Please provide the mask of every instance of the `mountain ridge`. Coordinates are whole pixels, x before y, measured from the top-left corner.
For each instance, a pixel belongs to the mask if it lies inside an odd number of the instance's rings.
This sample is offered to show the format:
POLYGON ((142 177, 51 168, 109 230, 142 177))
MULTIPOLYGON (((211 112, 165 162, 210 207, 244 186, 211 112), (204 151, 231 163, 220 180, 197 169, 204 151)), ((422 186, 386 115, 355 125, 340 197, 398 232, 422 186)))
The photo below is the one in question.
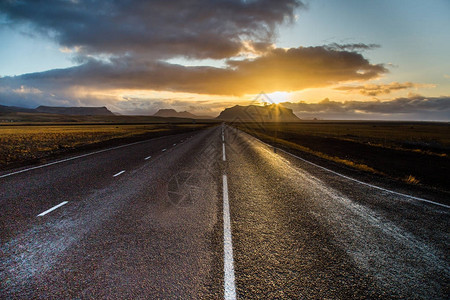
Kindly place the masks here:
POLYGON ((97 115, 102 116, 115 115, 110 111, 104 106, 102 107, 61 107, 47 106, 43 106, 41 105, 35 109, 36 112, 41 113, 59 114, 66 115, 97 115))
MULTIPOLYGON (((195 119, 207 119, 234 122, 294 122, 301 121, 293 112, 293 110, 280 104, 273 104, 264 106, 252 105, 245 106, 239 105, 223 109, 216 118, 208 116, 201 116, 193 114, 187 111, 178 112, 174 109, 159 109, 152 117, 172 118, 195 119)), ((77 116, 116 116, 116 114, 110 111, 105 107, 68 107, 46 106, 42 105, 34 109, 11 106, 0 105, 0 114, 13 114, 17 113, 58 115, 77 116)))
POLYGON ((166 117, 173 117, 182 118, 201 119, 214 119, 213 117, 207 116, 201 116, 193 114, 187 111, 178 112, 174 109, 159 109, 156 113, 151 116, 166 117))
POLYGON ((250 105, 246 106, 236 105, 232 107, 224 109, 216 119, 224 121, 245 122, 296 122, 302 120, 294 114, 292 109, 287 108, 279 104, 273 104, 271 105, 262 106, 254 105, 250 105))
POLYGON ((45 106, 41 105, 34 109, 25 108, 21 107, 0 105, 0 113, 29 113, 52 114, 64 115, 83 116, 87 116, 91 115, 96 116, 113 116, 114 114, 105 107, 67 107, 49 106, 45 106))

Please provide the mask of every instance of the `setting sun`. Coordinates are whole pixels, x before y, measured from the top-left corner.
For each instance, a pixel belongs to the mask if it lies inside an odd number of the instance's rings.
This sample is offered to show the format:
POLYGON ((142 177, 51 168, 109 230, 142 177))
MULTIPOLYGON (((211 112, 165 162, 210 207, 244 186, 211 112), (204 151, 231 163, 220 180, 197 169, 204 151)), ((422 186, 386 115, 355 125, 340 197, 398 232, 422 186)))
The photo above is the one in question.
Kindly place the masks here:
POLYGON ((277 104, 285 102, 288 102, 290 97, 288 96, 290 96, 288 92, 284 92, 278 91, 277 92, 269 93, 267 94, 267 98, 263 99, 263 102, 265 102, 269 104, 277 104))

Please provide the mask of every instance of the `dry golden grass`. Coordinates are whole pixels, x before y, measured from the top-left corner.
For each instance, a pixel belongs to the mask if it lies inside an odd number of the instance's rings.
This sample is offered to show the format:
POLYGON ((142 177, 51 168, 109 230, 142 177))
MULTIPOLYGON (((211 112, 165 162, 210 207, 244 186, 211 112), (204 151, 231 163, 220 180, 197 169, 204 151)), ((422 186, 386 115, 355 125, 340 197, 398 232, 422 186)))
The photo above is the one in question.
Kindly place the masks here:
POLYGON ((413 176, 411 175, 407 176, 407 177, 403 179, 403 181, 409 184, 418 184, 420 181, 413 176))
POLYGON ((275 139, 271 136, 258 132, 250 132, 254 135, 262 139, 271 140, 275 143, 283 145, 288 147, 292 149, 296 149, 316 156, 322 158, 348 166, 356 169, 373 173, 381 175, 385 175, 383 173, 368 166, 364 164, 357 163, 350 160, 341 158, 334 156, 328 155, 324 153, 310 149, 310 148, 302 146, 298 144, 281 139, 277 138, 275 139))
MULTIPOLYGON (((403 151, 414 152, 442 157, 446 157, 447 154, 437 149, 431 150, 423 149, 429 147, 446 149, 450 148, 450 125, 442 123, 411 123, 389 122, 324 122, 311 122, 272 124, 264 124, 265 129, 269 130, 274 130, 277 128, 280 132, 291 133, 298 135, 307 135, 338 139, 365 144, 375 147, 385 148, 403 151)), ((247 124, 246 126, 250 128, 255 125, 247 124)))
POLYGON ((14 162, 30 160, 44 157, 54 153, 61 152, 65 150, 118 138, 126 138, 150 133, 165 132, 168 134, 176 130, 205 126, 200 124, 179 124, 175 125, 159 124, 147 124, 145 125, 73 125, 25 126, 0 126, 0 166, 5 166, 14 162))
POLYGON ((380 175, 384 177, 410 184, 436 188, 448 192, 448 171, 450 167, 450 123, 400 122, 341 122, 323 121, 321 122, 274 123, 246 123, 232 124, 238 128, 258 137, 267 142, 285 146, 286 148, 293 149, 346 166, 359 170, 380 175))

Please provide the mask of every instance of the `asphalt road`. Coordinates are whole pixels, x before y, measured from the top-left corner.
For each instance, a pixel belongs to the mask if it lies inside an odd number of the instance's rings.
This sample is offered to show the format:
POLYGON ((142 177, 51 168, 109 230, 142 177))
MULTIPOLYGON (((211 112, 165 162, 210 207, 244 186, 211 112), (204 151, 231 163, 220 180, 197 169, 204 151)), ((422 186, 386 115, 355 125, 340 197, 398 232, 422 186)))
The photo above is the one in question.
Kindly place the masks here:
POLYGON ((53 164, 0 173, 0 255, 0 295, 1 299, 62 298, 89 299, 113 298, 182 299, 247 299, 449 299, 449 208, 365 185, 309 163, 281 151, 274 152, 272 148, 245 134, 228 127, 218 126, 206 130, 164 137, 58 161, 53 164))

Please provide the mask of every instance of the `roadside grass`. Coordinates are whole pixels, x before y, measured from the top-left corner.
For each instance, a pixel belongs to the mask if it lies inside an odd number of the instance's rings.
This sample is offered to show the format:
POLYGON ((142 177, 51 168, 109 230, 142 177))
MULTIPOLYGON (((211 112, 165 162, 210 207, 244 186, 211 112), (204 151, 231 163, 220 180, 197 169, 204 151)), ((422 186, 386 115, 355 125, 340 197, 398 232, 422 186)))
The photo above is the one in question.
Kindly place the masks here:
POLYGON ((424 123, 392 122, 337 122, 317 121, 313 122, 270 124, 271 123, 264 124, 264 128, 269 132, 277 129, 282 132, 287 133, 292 133, 298 135, 310 135, 331 138, 363 144, 367 144, 371 146, 402 151, 408 151, 437 156, 446 157, 450 155, 444 151, 450 149, 450 123, 424 123))
POLYGON ((407 176, 405 179, 404 177, 404 182, 405 182, 409 184, 419 184, 420 181, 413 176, 411 175, 407 176))
POLYGON ((30 161, 46 157, 56 153, 60 153, 78 148, 83 146, 95 144, 111 140, 135 137, 154 134, 163 135, 184 131, 198 129, 207 126, 203 124, 156 124, 134 125, 108 125, 56 125, 34 126, 0 126, 0 169, 12 164, 25 161, 30 161))
POLYGON ((348 166, 360 170, 370 172, 375 174, 384 175, 384 173, 377 170, 364 164, 359 163, 346 159, 341 158, 336 156, 332 156, 318 151, 313 150, 307 147, 282 139, 273 137, 269 135, 254 131, 252 132, 247 132, 254 135, 263 140, 270 140, 274 142, 274 144, 278 144, 283 145, 289 148, 299 150, 303 152, 309 153, 321 158, 348 166))
POLYGON ((365 122, 348 121, 344 122, 320 121, 304 122, 293 123, 233 123, 232 125, 269 143, 306 153, 349 168, 386 177, 408 184, 425 186, 449 192, 448 173, 450 169, 450 123, 402 122, 365 122))

